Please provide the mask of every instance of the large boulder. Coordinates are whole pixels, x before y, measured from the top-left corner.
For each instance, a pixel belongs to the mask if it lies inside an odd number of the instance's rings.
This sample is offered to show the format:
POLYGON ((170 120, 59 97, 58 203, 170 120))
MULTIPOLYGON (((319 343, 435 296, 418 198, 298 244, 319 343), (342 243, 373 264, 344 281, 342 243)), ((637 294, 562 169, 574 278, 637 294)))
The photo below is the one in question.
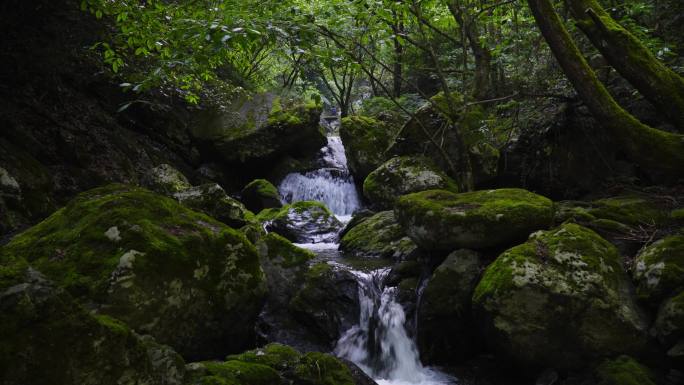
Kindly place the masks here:
POLYGON ((282 206, 277 188, 270 182, 264 179, 256 179, 246 185, 241 192, 241 198, 245 205, 251 210, 256 213, 268 208, 278 208, 282 206))
POLYGON ((465 359, 471 356, 474 350, 476 338, 475 327, 472 321, 471 306, 471 298, 480 276, 481 267, 480 256, 474 251, 462 249, 453 252, 437 267, 428 281, 422 294, 418 310, 417 333, 417 344, 420 351, 421 358, 424 362, 444 364, 465 359))
POLYGON ((182 358, 170 348, 158 344, 149 336, 142 337, 131 331, 125 324, 109 316, 93 314, 76 303, 71 296, 31 268, 20 268, 11 270, 3 269, 0 278, 0 357, 0 383, 7 385, 48 384, 116 385, 123 384, 180 385, 184 383, 184 363, 182 358))
POLYGON ((357 181, 361 182, 374 170, 389 158, 385 153, 393 137, 393 128, 382 121, 370 117, 360 116, 351 116, 341 119, 340 136, 345 146, 345 151, 349 168, 357 181))
POLYGON ((643 351, 646 343, 646 323, 630 292, 629 281, 623 269, 620 257, 615 247, 592 231, 578 225, 569 223, 548 231, 537 232, 525 243, 505 251, 487 268, 474 293, 473 300, 477 315, 477 322, 483 326, 486 341, 491 349, 527 367, 565 369, 585 367, 598 358, 643 351))
POLYGON ((684 290, 664 301, 659 308, 654 326, 654 330, 659 341, 668 349, 679 342, 684 341, 684 290))
POLYGON ((659 240, 641 250, 634 262, 633 276, 637 284, 637 293, 639 297, 653 304, 660 303, 663 299, 684 289, 684 234, 675 234, 659 240))
POLYGON ((434 165, 427 158, 418 156, 403 156, 390 159, 368 175, 363 184, 363 192, 365 197, 374 205, 382 209, 391 209, 398 197, 406 194, 428 190, 439 189, 458 192, 458 188, 455 182, 434 165))
POLYGON ((329 354, 314 352, 303 354, 288 346, 274 343, 241 354, 228 356, 224 362, 204 362, 194 363, 189 365, 188 385, 220 384, 227 385, 281 385, 296 384, 319 385, 364 385, 368 383, 366 378, 355 376, 350 368, 341 360, 329 354))
POLYGON ((523 189, 499 189, 469 192, 458 194, 442 190, 432 190, 406 195, 399 199, 395 207, 395 215, 409 237, 421 247, 427 250, 437 250, 448 251, 460 248, 487 248, 505 245, 524 238, 534 231, 550 227, 553 217, 553 203, 548 199, 523 189))
POLYGON ((257 95, 252 98, 235 101, 230 107, 230 111, 216 110, 206 111, 191 129, 192 134, 204 150, 222 162, 233 165, 265 165, 288 155, 299 157, 309 154, 313 156, 322 147, 326 145, 326 139, 319 127, 321 108, 314 104, 303 104, 285 105, 280 98, 267 94, 257 95))
POLYGON ((340 266, 333 266, 327 263, 317 263, 306 273, 305 278, 295 296, 290 303, 290 309, 300 322, 308 328, 319 340, 327 342, 331 350, 344 331, 357 324, 359 315, 358 281, 354 275, 340 266))
POLYGON ((614 359, 608 359, 601 363, 595 370, 596 376, 599 380, 598 385, 656 385, 655 377, 649 369, 627 355, 622 355, 614 359))
POLYGON ((343 226, 341 222, 335 216, 324 204, 316 201, 301 201, 286 205, 281 208, 275 208, 264 210, 257 215, 257 219, 262 222, 267 230, 275 232, 293 242, 304 243, 311 243, 330 242, 336 239, 339 232, 343 226))
POLYGON ((417 246, 411 239, 407 237, 404 231, 397 222, 392 211, 383 211, 368 217, 362 219, 342 236, 339 248, 347 256, 367 258, 390 258, 398 261, 407 259, 415 254, 417 250, 417 246))
POLYGON ((213 183, 209 183, 184 189, 173 194, 173 197, 182 204, 194 210, 208 215, 234 228, 238 228, 246 225, 254 221, 254 214, 248 210, 243 204, 227 195, 224 189, 217 184, 213 183))
POLYGON ((168 164, 161 164, 149 170, 141 179, 141 185, 146 188, 157 193, 169 196, 173 195, 173 194, 192 187, 185 175, 168 164))
POLYGON ((207 358, 241 350, 253 341, 253 327, 266 291, 265 279, 254 247, 242 234, 203 214, 192 211, 171 199, 143 189, 121 185, 109 185, 82 194, 41 223, 19 235, 0 250, 0 259, 5 266, 26 261, 62 286, 80 302, 96 310, 98 314, 108 315, 122 320, 138 333, 150 334, 162 343, 170 345, 186 358, 207 358))

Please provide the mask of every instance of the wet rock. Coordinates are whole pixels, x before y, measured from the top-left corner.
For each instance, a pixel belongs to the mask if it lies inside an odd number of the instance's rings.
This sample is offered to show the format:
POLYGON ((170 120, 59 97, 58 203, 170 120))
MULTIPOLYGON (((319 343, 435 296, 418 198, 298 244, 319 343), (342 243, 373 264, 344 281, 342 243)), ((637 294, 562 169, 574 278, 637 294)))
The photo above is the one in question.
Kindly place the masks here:
POLYGON ((141 184, 142 186, 160 194, 170 196, 181 191, 192 187, 187 178, 179 171, 167 164, 162 164, 151 169, 145 174, 141 180, 141 184))
POLYGON ((76 303, 70 295, 45 278, 35 270, 19 268, 11 272, 4 270, 0 283, 0 338, 3 342, 0 351, 0 370, 2 383, 9 385, 54 383, 58 384, 113 385, 127 383, 141 383, 153 385, 183 385, 184 369, 183 359, 167 346, 157 344, 150 336, 138 336, 119 320, 110 317, 89 312, 76 303))
POLYGON ((339 237, 342 238, 353 228, 362 221, 367 218, 372 216, 376 213, 367 209, 360 209, 353 213, 351 220, 346 224, 343 230, 339 233, 339 237))
POLYGON ((302 201, 287 205, 280 208, 265 209, 257 215, 257 219, 262 222, 267 230, 275 232, 293 242, 302 243, 308 243, 331 242, 337 239, 337 235, 342 228, 343 225, 325 205, 316 201, 302 201))
POLYGON ((241 354, 228 356, 224 362, 207 362, 193 363, 190 373, 188 385, 197 385, 211 383, 229 384, 272 385, 305 384, 310 385, 364 385, 368 382, 359 382, 344 362, 331 355, 317 352, 303 354, 288 346, 274 343, 241 354))
POLYGON ((268 181, 264 179, 255 179, 244 187, 241 192, 241 198, 247 208, 256 213, 268 208, 276 208, 283 207, 276 187, 268 181))
POLYGON ((655 378, 649 369, 638 362, 631 357, 623 355, 613 359, 604 361, 596 370, 596 375, 599 380, 599 385, 656 385, 655 378))
POLYGON ((415 192, 436 189, 442 189, 458 193, 458 187, 454 181, 431 163, 427 158, 415 156, 403 156, 390 159, 368 175, 363 184, 363 194, 374 205, 383 209, 391 209, 399 196, 415 192))
POLYGON ((393 128, 384 122, 370 117, 360 116, 350 116, 342 119, 340 130, 340 135, 344 144, 349 168, 357 181, 361 182, 374 170, 390 157, 385 154, 393 136, 393 128))
POLYGON ((647 341, 645 320, 630 293, 628 280, 615 247, 590 230, 574 224, 566 224, 558 228, 533 234, 527 242, 504 252, 487 268, 473 295, 473 301, 476 312, 476 323, 483 325, 486 341, 490 348, 502 355, 525 366, 538 368, 551 367, 559 369, 581 368, 599 357, 609 357, 617 354, 641 352, 646 346, 647 341))
POLYGON ((316 334, 319 339, 327 342, 331 348, 341 335, 345 331, 353 326, 358 322, 359 312, 358 283, 355 275, 339 266, 332 266, 326 263, 317 263, 307 272, 303 283, 290 304, 290 308, 300 322, 316 334))
POLYGON ((406 236, 403 230, 396 220, 392 211, 384 211, 363 219, 355 226, 350 229, 341 239, 339 248, 347 256, 369 258, 387 258, 399 261, 407 259, 414 255, 417 251, 417 246, 411 239, 406 236))
POLYGON ((217 184, 213 183, 209 183, 184 189, 173 194, 173 197, 182 204, 192 209, 206 214, 234 228, 240 228, 255 220, 253 213, 246 209, 244 205, 235 199, 228 196, 224 189, 217 184))
POLYGON ((471 356, 475 350, 476 344, 476 328, 472 320, 471 307, 471 298, 480 276, 481 267, 480 256, 476 252, 463 249, 452 252, 437 268, 429 279, 421 297, 418 312, 418 321, 417 344, 421 353, 421 358, 426 362, 437 364, 444 364, 461 361, 471 356))
POLYGON ((423 249, 448 251, 458 248, 487 248, 505 245, 525 238, 533 231, 549 227, 553 218, 553 204, 549 199, 522 189, 498 189, 477 191, 458 194, 442 190, 430 190, 403 196, 398 200, 394 211, 397 219, 411 239, 423 249))
POLYGON ((203 214, 192 211, 171 199, 143 189, 122 185, 110 185, 83 193, 49 218, 18 236, 0 250, 0 259, 5 264, 29 262, 63 287, 81 303, 97 309, 99 313, 119 318, 137 332, 153 335, 159 342, 170 345, 186 358, 214 357, 240 350, 253 341, 253 327, 266 291, 265 279, 255 249, 242 234, 203 214))
POLYGON ((637 293, 639 297, 650 303, 660 303, 663 299, 676 293, 684 288, 684 234, 676 234, 661 239, 642 249, 634 261, 633 276, 637 284, 637 293))

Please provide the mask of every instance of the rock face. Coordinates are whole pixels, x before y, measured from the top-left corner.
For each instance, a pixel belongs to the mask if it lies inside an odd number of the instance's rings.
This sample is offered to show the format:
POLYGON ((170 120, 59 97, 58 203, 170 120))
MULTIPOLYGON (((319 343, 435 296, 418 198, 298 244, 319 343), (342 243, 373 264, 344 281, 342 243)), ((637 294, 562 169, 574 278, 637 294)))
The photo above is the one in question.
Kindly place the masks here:
POLYGON ((590 230, 574 224, 566 224, 553 230, 536 232, 528 242, 510 249, 499 256, 486 270, 473 295, 473 302, 478 315, 476 322, 482 324, 488 345, 495 351, 526 366, 539 368, 548 367, 559 369, 583 367, 598 357, 637 352, 645 347, 646 325, 629 291, 628 281, 615 247, 590 230))
POLYGON ((458 362, 471 356, 474 350, 476 338, 475 326, 472 321, 471 306, 471 298, 480 276, 481 263, 478 253, 464 249, 451 252, 437 268, 429 279, 422 294, 418 310, 417 335, 417 342, 423 361, 435 364, 453 362, 458 362))
POLYGON ((74 302, 70 295, 46 279, 38 272, 29 268, 17 270, 0 278, 0 336, 3 345, 0 351, 0 382, 7 385, 36 384, 57 384, 114 385, 128 383, 159 385, 183 385, 184 367, 183 359, 170 348, 158 344, 149 336, 141 337, 134 333, 123 323, 113 318, 102 315, 93 315, 74 302))
POLYGON ((146 188, 157 193, 169 196, 186 189, 192 187, 187 178, 179 171, 167 164, 162 164, 151 169, 145 174, 141 180, 141 185, 146 188))
POLYGON ((329 345, 329 349, 338 340, 342 333, 357 323, 359 314, 358 283, 353 274, 339 267, 334 267, 326 263, 317 263, 306 274, 305 280, 290 304, 290 308, 300 322, 316 334, 319 340, 326 341, 329 345))
POLYGON ((26 261, 62 286, 80 302, 96 309, 98 313, 116 317, 138 332, 152 335, 160 342, 170 345, 186 358, 216 357, 228 352, 239 351, 252 342, 253 326, 266 290, 265 282, 255 249, 242 234, 207 216, 187 209, 173 200, 143 189, 119 185, 111 185, 83 193, 43 222, 19 235, 0 250, 0 256, 5 264, 14 264, 26 261))
POLYGON ((284 107, 281 100, 268 95, 258 95, 250 101, 238 101, 234 107, 235 111, 212 111, 204 114, 192 130, 192 134, 201 144, 202 149, 207 153, 212 154, 223 163, 248 166, 257 165, 262 166, 288 155, 299 157, 305 154, 314 154, 327 143, 325 136, 319 129, 320 107, 312 104, 303 104, 284 107), (237 114, 245 119, 236 119, 237 114))
POLYGON ((267 230, 275 232, 293 242, 304 243, 309 243, 330 242, 337 238, 337 234, 343 228, 342 224, 324 204, 316 201, 301 201, 279 208, 267 209, 257 215, 257 219, 262 222, 267 230))
POLYGON ((173 194, 173 197, 185 206, 208 215, 234 228, 239 228, 246 225, 254 220, 254 214, 248 210, 242 203, 228 196, 224 189, 217 184, 213 183, 209 183, 184 189, 173 194))
POLYGON ((368 175, 363 184, 363 194, 374 205, 382 209, 391 209, 399 196, 420 191, 439 189, 458 192, 458 187, 454 181, 431 163, 427 158, 415 156, 403 156, 390 159, 368 175))
POLYGON ((389 158, 385 153, 393 137, 393 129, 385 123, 370 117, 360 116, 349 116, 341 120, 340 136, 345 146, 345 150, 349 168, 357 181, 361 182, 374 170, 389 158))
POLYGON ((659 240, 646 247, 639 253, 634 262, 633 276, 637 284, 637 293, 639 297, 653 304, 659 303, 665 298, 684 290, 684 234, 676 234, 659 240))
POLYGON ((278 208, 282 206, 277 188, 267 180, 263 179, 255 179, 244 187, 241 192, 241 198, 245 205, 251 210, 256 213, 268 208, 278 208))
POLYGON ((237 355, 228 356, 226 362, 203 362, 190 364, 187 385, 220 384, 225 385, 280 385, 297 384, 320 385, 363 385, 362 379, 356 379, 345 363, 331 355, 322 353, 314 352, 303 354, 288 346, 279 344, 270 344, 260 348, 237 355))
POLYGON ((339 248, 347 256, 369 258, 390 258, 398 261, 407 259, 416 253, 417 247, 413 241, 405 235, 404 231, 397 222, 392 211, 384 211, 365 218, 361 219, 356 225, 346 232, 341 239, 339 248))
POLYGON ((459 248, 486 248, 504 245, 517 240, 523 239, 533 231, 549 227, 553 218, 553 204, 549 199, 521 189, 500 189, 479 191, 457 194, 442 190, 431 190, 407 195, 400 198, 395 207, 395 215, 409 237, 421 247, 427 250, 440 250, 447 251, 459 248))

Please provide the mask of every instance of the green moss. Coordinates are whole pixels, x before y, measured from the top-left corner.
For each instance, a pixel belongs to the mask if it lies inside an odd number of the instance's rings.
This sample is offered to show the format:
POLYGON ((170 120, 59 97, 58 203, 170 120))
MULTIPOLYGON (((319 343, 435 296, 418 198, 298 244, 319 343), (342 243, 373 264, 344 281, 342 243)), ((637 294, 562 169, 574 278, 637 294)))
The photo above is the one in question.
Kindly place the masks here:
POLYGON ((623 355, 612 360, 606 360, 596 369, 596 373, 600 381, 598 385, 655 385, 654 379, 652 374, 648 368, 640 364, 631 357, 623 355))
POLYGON ((342 119, 341 123, 340 134, 341 138, 345 145, 345 149, 350 169, 357 179, 362 180, 372 171, 379 166, 389 157, 385 154, 398 128, 389 126, 385 123, 370 117, 362 116, 350 116, 342 119))
POLYGON ((414 241, 420 246, 430 250, 448 250, 456 248, 477 248, 490 247, 524 238, 532 231, 548 227, 552 222, 553 204, 549 199, 522 189, 500 189, 479 191, 457 194, 442 190, 430 190, 403 196, 396 202, 395 213, 399 222, 414 241))
POLYGON ((300 352, 289 346, 276 343, 272 343, 263 347, 236 355, 227 356, 227 360, 234 360, 251 363, 256 363, 268 366, 275 369, 282 370, 297 364, 301 356, 300 352))
POLYGON ((95 314, 94 317, 99 323, 111 331, 118 334, 124 335, 128 335, 130 332, 130 330, 126 324, 115 318, 106 315, 100 314, 95 314))
POLYGON ((298 377, 315 385, 355 385, 350 370, 336 358, 328 354, 315 352, 311 352, 306 354, 295 368, 295 372, 298 377))
POLYGON ((662 224, 669 221, 668 215, 668 211, 664 209, 664 204, 644 196, 632 195, 634 196, 620 196, 603 199, 592 202, 592 208, 588 209, 588 213, 597 218, 607 219, 622 223, 626 225, 633 226, 652 224, 662 224))
POLYGON ((211 377, 222 379, 228 384, 231 384, 233 380, 235 384, 246 385, 272 385, 282 383, 282 379, 278 372, 269 366, 257 363, 252 363, 233 360, 223 362, 204 362, 203 365, 210 374, 211 377))
POLYGON ((278 200, 279 198, 279 194, 277 188, 271 183, 267 180, 263 179, 256 179, 246 185, 242 192, 247 191, 255 193, 259 195, 259 196, 271 198, 278 200))
POLYGON ((450 94, 450 98, 447 98, 445 92, 440 92, 431 98, 431 101, 436 107, 439 112, 449 117, 452 121, 456 121, 459 119, 460 115, 459 111, 455 110, 463 104, 464 100, 463 96, 455 91, 450 94))
POLYGON ((269 233, 262 238, 263 245, 267 248, 266 252, 261 255, 267 255, 271 259, 282 259, 281 265, 286 268, 305 265, 309 261, 316 257, 314 253, 296 246, 285 238, 275 233, 269 233))
POLYGON ((442 189, 454 192, 458 192, 457 184, 443 172, 439 169, 427 158, 419 156, 403 156, 390 159, 368 175, 363 184, 363 194, 374 204, 384 209, 391 208, 398 197, 409 193, 433 189, 442 189))
POLYGON ((403 230, 396 220, 392 211, 384 211, 364 219, 345 234, 340 241, 340 250, 344 251, 346 257, 377 257, 384 258, 403 259, 416 250, 416 246, 405 234, 403 230))
POLYGON ((675 234, 659 240, 641 250, 635 259, 635 263, 633 271, 635 280, 637 281, 637 294, 642 298, 657 303, 665 297, 670 295, 677 290, 684 288, 684 235, 675 234))

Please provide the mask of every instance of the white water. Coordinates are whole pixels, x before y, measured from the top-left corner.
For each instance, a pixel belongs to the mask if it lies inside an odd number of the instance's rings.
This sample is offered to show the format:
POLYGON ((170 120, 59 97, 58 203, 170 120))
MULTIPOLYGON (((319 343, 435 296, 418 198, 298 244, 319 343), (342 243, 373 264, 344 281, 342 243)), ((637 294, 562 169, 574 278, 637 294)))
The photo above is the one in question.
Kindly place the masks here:
POLYGON ((414 342, 409 336, 405 327, 406 316, 403 308, 396 300, 396 288, 382 288, 382 281, 390 269, 381 269, 370 273, 354 272, 359 279, 359 298, 361 307, 359 324, 346 331, 338 341, 334 353, 355 363, 376 380, 379 385, 430 385, 455 384, 454 379, 434 370, 425 367, 420 363, 418 350, 414 342))
POLYGON ((347 167, 347 160, 341 140, 339 136, 328 136, 328 145, 321 150, 321 158, 325 165, 323 168, 305 173, 292 173, 287 175, 279 186, 279 193, 284 203, 289 203, 306 200, 313 200, 322 202, 342 221, 348 220, 353 212, 360 208, 360 200, 355 185, 347 167))

